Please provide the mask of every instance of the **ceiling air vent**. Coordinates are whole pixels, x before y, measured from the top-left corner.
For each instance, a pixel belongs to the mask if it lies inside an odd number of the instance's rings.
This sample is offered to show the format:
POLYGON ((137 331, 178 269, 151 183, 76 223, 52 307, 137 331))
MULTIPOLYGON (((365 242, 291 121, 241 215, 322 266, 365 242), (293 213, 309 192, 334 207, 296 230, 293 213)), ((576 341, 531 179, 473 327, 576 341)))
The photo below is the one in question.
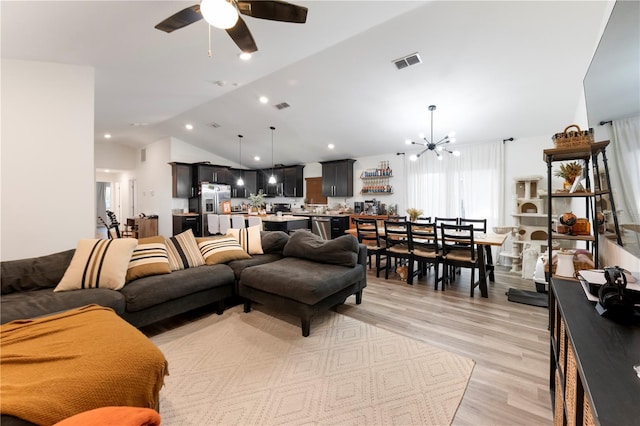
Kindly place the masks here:
POLYGON ((414 65, 422 63, 422 61, 418 53, 414 53, 399 59, 393 61, 393 62, 398 70, 414 65))
POLYGON ((282 102, 280 103, 275 105, 275 107, 279 110, 286 109, 284 108, 288 108, 291 106, 286 102, 282 102))

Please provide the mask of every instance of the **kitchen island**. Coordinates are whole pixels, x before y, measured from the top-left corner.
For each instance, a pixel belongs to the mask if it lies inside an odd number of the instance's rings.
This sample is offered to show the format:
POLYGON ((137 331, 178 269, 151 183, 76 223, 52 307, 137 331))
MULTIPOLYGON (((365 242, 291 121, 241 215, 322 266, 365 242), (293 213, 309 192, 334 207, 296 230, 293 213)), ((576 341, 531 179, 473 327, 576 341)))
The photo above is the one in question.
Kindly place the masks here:
POLYGON ((288 233, 300 229, 310 229, 308 216, 302 216, 284 215, 280 216, 274 215, 270 215, 266 216, 260 216, 263 223, 263 229, 266 231, 283 231, 288 233))
POLYGON ((310 218, 310 222, 311 230, 325 239, 333 239, 338 237, 344 235, 346 230, 349 229, 349 220, 350 214, 338 212, 318 213, 306 212, 308 213, 296 212, 292 215, 297 216, 303 215, 310 218))

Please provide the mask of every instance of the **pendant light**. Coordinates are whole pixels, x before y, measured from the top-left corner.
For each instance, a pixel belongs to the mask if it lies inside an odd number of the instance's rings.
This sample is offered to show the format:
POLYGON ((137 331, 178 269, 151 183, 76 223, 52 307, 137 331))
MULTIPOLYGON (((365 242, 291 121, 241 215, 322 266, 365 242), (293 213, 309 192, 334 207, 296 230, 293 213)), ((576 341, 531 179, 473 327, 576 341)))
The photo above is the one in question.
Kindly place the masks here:
MULTIPOLYGON (((239 161, 240 167, 242 170, 242 141, 243 135, 238 134, 239 142, 239 161)), ((237 186, 244 186, 244 182, 242 178, 242 171, 240 171, 240 174, 237 181, 237 186)))
POLYGON ((273 133, 275 129, 275 127, 274 126, 270 126, 271 131, 271 135, 272 155, 272 168, 271 175, 269 178, 268 183, 271 184, 276 184, 277 182, 276 178, 274 174, 274 164, 273 149, 274 145, 273 138, 273 133))

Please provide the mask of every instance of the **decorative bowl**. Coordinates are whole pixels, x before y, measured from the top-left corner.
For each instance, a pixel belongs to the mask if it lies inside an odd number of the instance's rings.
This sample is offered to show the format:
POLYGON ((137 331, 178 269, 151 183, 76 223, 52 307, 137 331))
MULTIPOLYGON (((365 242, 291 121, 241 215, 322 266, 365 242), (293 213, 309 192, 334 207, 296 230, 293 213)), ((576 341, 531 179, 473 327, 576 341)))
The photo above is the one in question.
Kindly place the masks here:
POLYGON ((513 228, 513 226, 497 226, 493 227, 493 232, 497 234, 506 234, 511 232, 513 228))

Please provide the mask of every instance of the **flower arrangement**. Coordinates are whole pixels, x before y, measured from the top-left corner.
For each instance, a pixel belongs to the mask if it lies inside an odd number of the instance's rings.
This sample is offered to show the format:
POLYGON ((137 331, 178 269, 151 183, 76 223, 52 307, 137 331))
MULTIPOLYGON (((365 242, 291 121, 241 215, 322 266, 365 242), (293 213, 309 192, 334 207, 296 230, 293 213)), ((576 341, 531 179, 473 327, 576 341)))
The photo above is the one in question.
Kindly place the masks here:
POLYGON ((580 176, 582 172, 582 166, 577 161, 573 161, 568 163, 562 163, 559 168, 560 169, 555 171, 555 176, 563 178, 567 183, 573 184, 576 178, 580 176))
POLYGON ((420 217, 423 213, 423 211, 415 208, 409 208, 405 211, 409 214, 410 220, 412 222, 416 221, 418 217, 420 217))

